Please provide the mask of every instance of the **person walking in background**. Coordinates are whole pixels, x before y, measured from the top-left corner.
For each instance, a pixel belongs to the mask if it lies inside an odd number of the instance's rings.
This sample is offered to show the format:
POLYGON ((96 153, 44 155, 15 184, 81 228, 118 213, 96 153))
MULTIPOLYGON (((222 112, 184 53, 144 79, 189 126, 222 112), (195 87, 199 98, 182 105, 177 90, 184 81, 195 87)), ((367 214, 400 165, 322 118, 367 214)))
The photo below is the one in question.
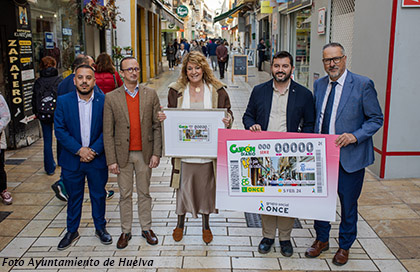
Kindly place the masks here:
POLYGON ((188 39, 183 39, 181 45, 182 43, 184 45, 184 49, 188 52, 190 52, 190 45, 187 40, 188 39))
POLYGON ((261 38, 259 43, 257 47, 258 55, 258 71, 263 71, 262 68, 262 63, 264 62, 265 58, 266 47, 264 43, 264 39, 262 38, 261 38))
POLYGON ((5 169, 5 151, 7 147, 6 136, 5 129, 9 122, 11 118, 9 109, 7 103, 2 95, 0 93, 0 152, 0 197, 2 198, 2 202, 6 205, 11 205, 13 201, 12 195, 7 189, 7 175, 5 169))
POLYGON ((78 92, 71 92, 58 98, 54 121, 56 138, 62 147, 59 162, 62 169, 62 178, 68 194, 67 217, 67 232, 58 245, 58 250, 64 250, 79 238, 78 228, 80 224, 85 186, 85 179, 87 178, 92 209, 92 215, 95 227, 95 234, 99 239, 101 243, 107 245, 112 243, 112 236, 106 231, 105 208, 106 193, 105 188, 108 178, 108 174, 104 150, 103 133, 103 120, 104 94, 94 90, 95 82, 95 76, 93 68, 88 65, 81 65, 75 68, 74 82, 78 92))
POLYGON ((218 47, 217 46, 216 53, 219 67, 220 79, 224 79, 225 65, 228 55, 228 51, 223 41, 222 41, 218 47))
POLYGON ((103 92, 105 94, 123 85, 123 83, 117 71, 116 70, 111 58, 107 53, 101 53, 97 58, 96 63, 96 67, 95 74, 96 84, 103 92))
POLYGON ((214 40, 210 40, 208 44, 208 53, 210 57, 211 64, 213 71, 217 71, 218 62, 217 59, 216 51, 218 44, 218 40, 217 42, 214 40))
POLYGON ((166 49, 166 54, 169 66, 169 70, 174 70, 175 60, 176 60, 175 57, 176 51, 172 43, 169 43, 169 44, 166 49))
MULTIPOLYGON (((178 242, 183 238, 185 215, 190 212, 195 219, 199 213, 202 215, 202 238, 204 242, 208 244, 212 241, 213 237, 209 224, 209 215, 212 213, 217 213, 215 206, 216 186, 215 181, 215 173, 216 161, 212 160, 197 158, 192 158, 180 159, 176 158, 171 160, 173 165, 171 180, 171 187, 176 188, 176 213, 178 217, 177 227, 173 230, 173 239, 178 242)), ((202 109, 223 108, 227 109, 228 117, 222 119, 227 128, 231 128, 233 121, 233 115, 229 97, 225 89, 226 87, 223 83, 216 79, 205 57, 200 53, 196 52, 192 52, 187 55, 186 59, 183 63, 180 76, 177 82, 169 84, 168 103, 168 108, 177 108, 188 109, 195 108, 202 109)), ((163 112, 159 112, 159 121, 166 120, 166 116, 163 112)))
MULTIPOLYGON (((350 249, 357 236, 358 207, 358 199, 361 193, 365 171, 365 167, 372 164, 374 160, 373 140, 372 136, 379 130, 383 123, 383 116, 377 96, 373 81, 366 77, 351 72, 346 69, 346 57, 344 47, 338 43, 328 43, 323 48, 323 60, 324 69, 328 75, 314 82, 314 92, 316 111, 315 133, 339 135, 335 143, 340 149, 340 158, 338 178, 338 194, 341 206, 341 220, 339 228, 339 247, 332 261, 335 265, 341 266, 347 263, 350 249)), ((314 220, 314 226, 316 233, 316 241, 305 251, 305 257, 314 258, 329 249, 329 235, 331 227, 330 222, 314 220)))
MULTIPOLYGON (((175 50, 174 55, 175 53, 175 57, 177 54, 178 49, 179 51, 179 44, 177 40, 178 39, 174 39, 173 45, 175 50)), ((178 64, 176 60, 176 56, 175 58, 175 66, 178 66, 178 64)))
POLYGON ((207 47, 206 47, 204 42, 202 41, 201 40, 200 44, 203 55, 207 58, 208 56, 208 52, 207 47))
POLYGON ((56 61, 52 56, 48 56, 41 59, 40 68, 40 77, 35 82, 33 87, 32 106, 33 112, 40 122, 42 130, 43 138, 44 171, 49 175, 53 175, 56 168, 56 164, 53 155, 52 145, 53 137, 53 132, 54 112, 56 107, 57 91, 58 85, 62 82, 62 77, 58 75, 58 71, 56 68, 56 61))
POLYGON ((192 45, 190 51, 191 52, 196 51, 202 53, 203 53, 201 47, 196 40, 194 40, 192 41, 192 45))
POLYGON ((120 191, 120 199, 119 203, 122 234, 117 243, 117 249, 125 248, 132 236, 133 204, 132 198, 134 181, 133 175, 135 172, 138 199, 137 203, 139 219, 142 230, 141 234, 150 245, 156 245, 159 240, 151 228, 152 222, 152 200, 149 191, 152 169, 159 165, 162 149, 161 125, 157 117, 160 106, 159 99, 155 90, 138 84, 140 68, 136 59, 132 57, 126 57, 120 62, 120 66, 124 80, 123 86, 106 95, 104 111, 104 140, 107 164, 110 172, 117 175, 117 180, 120 191))
POLYGON ((224 44, 227 50, 227 55, 225 65, 225 70, 226 72, 228 70, 228 66, 230 55, 231 50, 227 41, 226 40, 224 44))
MULTIPOLYGON (((255 86, 251 94, 243 119, 244 128, 254 132, 261 131, 298 132, 313 133, 315 118, 315 111, 313 97, 311 91, 291 79, 294 69, 292 55, 284 50, 275 54, 272 59, 271 70, 273 79, 265 83, 255 86)), ((283 256, 290 257, 293 253, 293 248, 291 242, 291 233, 294 222, 294 218, 270 215, 262 215, 262 230, 263 238, 258 247, 258 252, 262 254, 268 253, 274 243, 277 228, 280 242, 280 251, 283 256)))
POLYGON ((184 48, 184 44, 181 43, 180 48, 177 52, 176 55, 176 59, 178 63, 182 64, 185 57, 188 53, 184 48))

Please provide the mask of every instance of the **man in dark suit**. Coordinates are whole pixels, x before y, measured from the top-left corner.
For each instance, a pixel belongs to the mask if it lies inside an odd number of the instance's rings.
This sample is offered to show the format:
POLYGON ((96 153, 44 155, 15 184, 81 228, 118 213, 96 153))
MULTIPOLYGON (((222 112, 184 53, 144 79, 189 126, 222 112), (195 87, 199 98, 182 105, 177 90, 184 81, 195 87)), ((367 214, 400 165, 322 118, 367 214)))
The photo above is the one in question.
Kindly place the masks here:
MULTIPOLYGON (((291 76, 294 70, 293 61, 293 57, 285 50, 274 55, 271 65, 273 79, 267 82, 254 87, 245 113, 243 117, 243 123, 245 128, 255 132, 260 131, 303 132, 309 133, 313 132, 315 117, 315 112, 312 93, 306 88, 292 80, 291 76)), ((293 254, 293 248, 290 240, 290 236, 293 226, 294 218, 266 215, 262 215, 262 226, 263 238, 259 244, 258 251, 263 254, 268 253, 273 245, 276 233, 278 228, 281 251, 282 255, 289 257, 293 254)))
POLYGON ((58 142, 62 147, 59 158, 59 164, 62 168, 62 178, 69 197, 67 211, 67 232, 58 245, 58 250, 63 250, 69 247, 73 242, 79 238, 78 229, 80 223, 85 183, 85 178, 87 178, 92 208, 92 214, 97 236, 103 244, 112 244, 112 236, 106 231, 105 208, 105 200, 106 194, 105 187, 108 177, 108 173, 104 151, 103 136, 103 111, 105 98, 103 94, 93 90, 95 83, 94 70, 88 65, 80 65, 75 70, 74 82, 78 92, 72 92, 58 97, 54 119, 55 133, 58 142))
MULTIPOLYGON (((60 96, 70 92, 76 92, 76 87, 74 83, 75 72, 74 72, 68 76, 63 80, 59 83, 57 90, 57 96, 60 96)), ((51 187, 55 193, 57 198, 63 201, 67 201, 68 197, 66 189, 63 183, 62 177, 60 174, 60 179, 51 186, 51 187)), ((92 57, 82 54, 78 54, 72 65, 73 71, 78 66, 84 64, 93 67, 94 61, 92 57)), ((114 194, 113 190, 107 191, 107 199, 112 198, 114 194)), ((62 147, 57 143, 57 156, 59 156, 61 152, 62 147)), ((94 89, 95 93, 97 91, 103 93, 101 89, 95 84, 94 89)))
MULTIPOLYGON (((336 145, 340 147, 340 161, 338 183, 338 193, 341 205, 341 221, 339 229, 339 248, 333 259, 333 263, 337 265, 343 265, 347 262, 350 248, 356 238, 357 230, 357 202, 362 189, 365 167, 373 163, 374 159, 373 142, 372 137, 383 124, 383 118, 373 81, 366 77, 352 73, 346 69, 346 58, 345 51, 342 45, 338 43, 331 43, 324 46, 323 51, 323 60, 324 68, 328 75, 314 82, 314 92, 316 111, 315 133, 340 135, 336 141, 336 145)), ((321 252, 329 249, 329 234, 331 227, 329 222, 321 221, 315 221, 316 239, 312 246, 305 251, 305 256, 311 258, 319 256, 321 252)))

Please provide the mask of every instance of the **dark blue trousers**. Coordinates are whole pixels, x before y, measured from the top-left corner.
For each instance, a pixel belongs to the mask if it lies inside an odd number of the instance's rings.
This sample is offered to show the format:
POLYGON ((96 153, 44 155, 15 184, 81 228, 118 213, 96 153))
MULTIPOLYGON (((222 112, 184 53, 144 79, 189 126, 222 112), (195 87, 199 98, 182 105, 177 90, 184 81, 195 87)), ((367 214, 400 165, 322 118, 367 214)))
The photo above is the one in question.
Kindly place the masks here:
MULTIPOLYGON (((364 168, 353 173, 349 173, 344 170, 340 163, 338 183, 338 193, 341 205, 341 220, 339 228, 339 247, 346 250, 350 249, 357 236, 358 206, 358 199, 361 193, 365 171, 364 168)), ((324 242, 329 241, 329 234, 331 227, 330 222, 315 220, 314 226, 317 236, 317 240, 324 242)))
POLYGON ((56 168, 56 164, 54 160, 52 148, 52 138, 53 122, 49 123, 41 121, 41 125, 43 134, 44 150, 43 149, 44 155, 44 168, 47 174, 53 174, 56 168))
POLYGON ((81 163, 80 169, 77 171, 69 171, 62 167, 62 176, 65 187, 69 197, 67 207, 67 229, 69 232, 73 232, 77 231, 80 224, 84 193, 85 183, 85 178, 87 178, 92 209, 92 216, 96 230, 103 230, 106 224, 105 215, 105 208, 106 192, 105 188, 108 178, 108 168, 99 169, 91 167, 88 163, 81 163))

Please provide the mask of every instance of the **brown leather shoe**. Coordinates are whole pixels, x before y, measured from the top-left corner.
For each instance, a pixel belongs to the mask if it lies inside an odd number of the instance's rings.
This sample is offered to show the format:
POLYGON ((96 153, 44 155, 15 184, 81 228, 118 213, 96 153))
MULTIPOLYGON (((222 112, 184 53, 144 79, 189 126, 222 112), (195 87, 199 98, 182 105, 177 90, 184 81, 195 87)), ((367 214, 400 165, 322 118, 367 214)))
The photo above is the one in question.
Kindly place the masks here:
POLYGON ((157 237, 152 230, 147 230, 149 231, 142 231, 142 237, 144 237, 147 241, 147 243, 151 245, 155 245, 158 244, 158 239, 157 237))
POLYGON ((305 255, 308 258, 313 258, 317 257, 324 251, 325 251, 329 249, 329 242, 322 242, 318 240, 315 240, 311 247, 310 247, 306 250, 305 255))
POLYGON ((203 241, 207 244, 211 242, 213 238, 213 237, 212 233, 210 229, 203 229, 202 234, 203 241))
POLYGON ((346 250, 339 248, 334 257, 332 261, 334 265, 341 266, 347 263, 349 254, 349 250, 346 250))
POLYGON ((118 249, 122 249, 126 247, 127 247, 129 239, 130 241, 132 237, 131 233, 125 234, 126 233, 122 233, 120 236, 120 237, 117 243, 117 247, 118 249))
POLYGON ((173 234, 172 235, 174 240, 177 242, 181 241, 183 237, 183 233, 184 229, 182 228, 178 228, 178 227, 173 230, 173 234))

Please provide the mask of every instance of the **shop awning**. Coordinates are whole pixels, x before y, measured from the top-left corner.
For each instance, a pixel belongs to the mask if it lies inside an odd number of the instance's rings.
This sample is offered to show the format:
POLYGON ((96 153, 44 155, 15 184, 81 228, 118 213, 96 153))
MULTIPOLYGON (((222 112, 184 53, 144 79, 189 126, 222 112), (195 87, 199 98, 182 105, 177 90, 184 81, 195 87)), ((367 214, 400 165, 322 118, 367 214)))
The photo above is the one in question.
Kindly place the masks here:
POLYGON ((159 5, 161 8, 161 13, 162 19, 164 19, 174 24, 180 28, 183 29, 184 27, 184 22, 180 19, 169 9, 158 1, 156 1, 159 5))
POLYGON ((245 5, 246 4, 242 4, 238 6, 233 8, 230 10, 214 18, 213 23, 215 23, 222 20, 227 18, 227 17, 231 16, 237 12, 239 12, 245 5))

